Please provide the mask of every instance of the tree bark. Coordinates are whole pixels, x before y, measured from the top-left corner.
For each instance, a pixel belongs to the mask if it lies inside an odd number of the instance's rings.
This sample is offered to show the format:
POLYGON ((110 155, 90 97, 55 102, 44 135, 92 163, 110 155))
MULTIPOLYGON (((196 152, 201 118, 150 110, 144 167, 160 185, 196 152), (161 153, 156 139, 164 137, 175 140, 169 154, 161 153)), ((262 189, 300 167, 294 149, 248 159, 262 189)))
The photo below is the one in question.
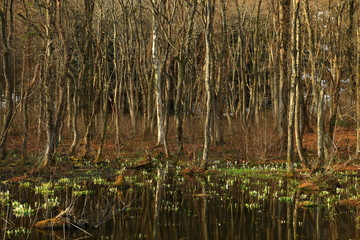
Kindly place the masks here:
POLYGON ((206 11, 205 30, 205 42, 206 46, 205 65, 205 77, 206 99, 206 113, 204 135, 204 146, 202 159, 200 165, 201 168, 206 168, 208 164, 209 160, 209 152, 211 135, 210 134, 211 130, 211 126, 213 106, 212 107, 213 99, 213 87, 212 66, 213 66, 211 50, 212 48, 212 42, 213 20, 213 13, 214 5, 213 0, 206 0, 206 6, 205 13, 206 11))
MULTIPOLYGON (((359 157, 360 155, 360 23, 358 22, 357 30, 356 35, 357 33, 357 55, 356 74, 356 123, 357 125, 356 130, 357 137, 356 146, 356 156, 359 157)), ((360 18, 360 14, 358 12, 358 18, 360 18)))
POLYGON ((152 43, 152 60, 153 68, 155 83, 156 103, 157 121, 157 146, 163 146, 167 156, 168 154, 165 136, 165 119, 164 98, 163 94, 164 90, 164 83, 162 71, 163 71, 160 56, 160 48, 159 44, 160 30, 159 16, 161 13, 162 3, 156 0, 152 0, 153 8, 153 21, 152 38, 153 36, 152 43))
POLYGON ((280 23, 279 42, 280 46, 279 53, 280 56, 279 61, 279 104, 278 129, 280 137, 282 143, 285 143, 287 138, 287 125, 286 118, 288 110, 287 106, 288 98, 288 90, 287 67, 287 48, 289 37, 288 39, 289 29, 289 22, 290 4, 290 0, 280 0, 279 13, 280 17, 280 23))
POLYGON ((4 159, 6 156, 6 144, 9 130, 13 116, 14 110, 14 105, 13 98, 15 97, 14 92, 14 86, 12 77, 11 64, 11 57, 10 42, 12 38, 12 34, 8 35, 8 29, 7 13, 9 13, 12 18, 12 7, 13 1, 11 0, 10 2, 4 5, 4 9, 0 9, 1 38, 3 65, 3 71, 5 82, 5 114, 3 117, 3 123, 1 128, 0 137, 0 159, 4 159), (10 7, 5 5, 10 4, 10 7), (7 7, 10 9, 8 11, 7 7))
MULTIPOLYGON (((301 1, 297 0, 293 2, 292 30, 291 39, 291 49, 292 47, 291 56, 291 72, 292 72, 291 76, 290 93, 289 102, 288 125, 288 130, 287 134, 288 138, 287 143, 287 166, 288 172, 293 171, 293 159, 294 137, 294 124, 298 124, 295 121, 296 103, 296 99, 300 97, 296 95, 296 88, 298 88, 299 80, 299 53, 300 55, 299 46, 299 35, 300 33, 298 29, 299 27, 299 12, 300 2, 301 1)), ((301 151, 303 149, 297 149, 301 151)))

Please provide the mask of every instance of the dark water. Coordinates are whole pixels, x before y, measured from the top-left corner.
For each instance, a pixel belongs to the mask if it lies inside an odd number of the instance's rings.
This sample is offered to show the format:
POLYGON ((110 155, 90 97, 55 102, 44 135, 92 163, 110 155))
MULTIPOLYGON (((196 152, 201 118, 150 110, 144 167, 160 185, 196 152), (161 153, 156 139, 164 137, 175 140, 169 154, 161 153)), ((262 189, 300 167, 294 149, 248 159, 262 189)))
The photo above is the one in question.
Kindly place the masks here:
POLYGON ((75 180, 61 179, 36 188, 33 183, 11 184, 1 185, 2 197, 0 226, 2 230, 0 239, 205 239, 309 239, 360 239, 360 207, 340 206, 339 200, 357 196, 357 183, 353 181, 344 188, 314 193, 303 193, 295 187, 299 184, 291 180, 284 180, 276 177, 250 176, 235 177, 219 174, 205 177, 183 178, 175 168, 166 170, 140 171, 128 171, 124 174, 126 181, 130 184, 130 189, 116 189, 103 178, 75 180), (55 230, 37 230, 32 226, 36 221, 53 217, 70 205, 75 221, 88 224, 77 228, 55 230), (15 217, 14 207, 10 202, 15 200, 21 203, 29 203, 33 211, 29 217, 15 217), (9 189, 9 201, 6 202, 4 193, 9 189), (308 202, 311 207, 300 207, 308 202))

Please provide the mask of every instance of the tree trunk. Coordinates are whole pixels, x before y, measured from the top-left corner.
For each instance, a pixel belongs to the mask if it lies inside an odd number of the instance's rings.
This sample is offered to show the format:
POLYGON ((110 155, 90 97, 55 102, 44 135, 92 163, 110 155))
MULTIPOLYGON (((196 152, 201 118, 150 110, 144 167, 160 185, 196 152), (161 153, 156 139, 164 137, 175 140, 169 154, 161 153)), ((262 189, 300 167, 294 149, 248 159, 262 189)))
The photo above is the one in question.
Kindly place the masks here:
POLYGON ((159 42, 160 32, 159 13, 162 7, 162 3, 154 0, 152 0, 154 8, 153 9, 153 25, 152 38, 153 36, 152 43, 152 61, 154 74, 155 84, 156 102, 157 124, 157 146, 163 146, 167 155, 168 155, 165 136, 165 120, 164 97, 163 95, 164 91, 164 82, 162 74, 162 62, 160 58, 160 49, 159 42))
POLYGON ((280 18, 280 24, 279 41, 280 45, 279 54, 280 55, 279 62, 279 105, 278 128, 280 137, 282 143, 285 143, 287 138, 287 125, 286 118, 288 110, 287 108, 288 96, 288 91, 287 68, 287 51, 289 26, 290 0, 280 0, 279 12, 280 18))
POLYGON ((51 165, 55 162, 54 155, 58 142, 58 138, 63 120, 63 116, 65 105, 66 90, 65 89, 65 77, 67 73, 68 52, 62 31, 62 6, 60 0, 55 1, 47 0, 46 17, 46 44, 44 64, 44 77, 43 82, 45 97, 45 112, 46 134, 47 138, 46 143, 46 150, 42 161, 39 166, 40 168, 51 165), (56 35, 56 29, 57 31, 57 36, 61 43, 63 58, 62 66, 56 72, 54 51, 55 49, 54 42, 56 35))
POLYGON ((319 94, 320 90, 319 88, 320 86, 316 79, 318 77, 321 77, 316 75, 316 69, 315 48, 315 39, 313 27, 311 21, 309 2, 309 0, 305 0, 303 5, 304 11, 305 21, 307 26, 308 38, 308 49, 309 53, 310 71, 310 76, 311 80, 313 97, 312 99, 312 103, 310 107, 310 116, 312 116, 312 113, 316 112, 317 108, 317 104, 319 101, 319 94))
POLYGON ((211 50, 212 48, 212 42, 213 20, 213 13, 214 5, 213 0, 206 0, 206 7, 205 12, 206 10, 205 37, 206 50, 205 61, 205 75, 206 101, 206 113, 204 135, 204 143, 203 156, 200 165, 201 168, 206 168, 208 164, 209 159, 208 154, 209 156, 209 151, 211 135, 210 136, 212 116, 213 106, 212 107, 213 99, 213 88, 212 65, 213 67, 211 50))
MULTIPOLYGON (((357 29, 357 52, 356 77, 356 120, 357 126, 356 131, 357 135, 356 148, 356 156, 359 157, 360 155, 360 26, 358 26, 357 29)), ((360 15, 359 12, 358 15, 360 15)), ((358 25, 360 25, 359 22, 358 25)))
POLYGON ((9 37, 7 27, 8 29, 7 16, 6 18, 8 12, 12 19, 12 7, 13 1, 11 0, 10 2, 9 11, 5 6, 4 9, 0 9, 1 38, 3 65, 3 73, 5 81, 5 114, 3 117, 3 121, 0 134, 0 159, 4 159, 6 156, 6 144, 8 133, 11 123, 13 117, 14 107, 13 98, 15 97, 14 92, 14 87, 13 83, 11 65, 10 66, 11 58, 11 52, 10 47, 12 36, 11 32, 9 37))
POLYGON ((297 14, 296 22, 296 26, 294 30, 294 38, 295 50, 293 54, 295 54, 294 64, 293 68, 294 68, 296 74, 295 79, 296 77, 296 88, 295 92, 296 97, 295 110, 295 139, 297 150, 298 155, 302 164, 304 168, 308 168, 308 163, 305 154, 302 141, 304 129, 304 99, 302 84, 300 81, 300 76, 302 71, 301 68, 302 64, 301 60, 300 37, 301 30, 300 13, 300 1, 297 2, 298 5, 295 10, 295 14, 297 14))
MULTIPOLYGON (((293 11, 292 26, 291 43, 292 47, 291 56, 291 78, 290 93, 289 102, 288 125, 288 130, 287 134, 288 138, 287 145, 287 166, 288 172, 293 171, 293 165, 294 131, 294 125, 300 122, 294 122, 295 118, 296 106, 296 99, 299 99, 299 96, 296 96, 296 88, 298 88, 299 80, 299 53, 300 55, 299 46, 299 37, 300 31, 298 30, 299 26, 299 12, 300 2, 301 1, 297 0, 293 2, 293 11)), ((303 149, 297 149, 301 151, 303 149)), ((297 128, 300 126, 296 126, 297 128)))
POLYGON ((318 100, 317 107, 317 154, 319 161, 319 166, 322 166, 324 161, 325 155, 325 140, 326 136, 324 122, 324 89, 321 88, 318 100))

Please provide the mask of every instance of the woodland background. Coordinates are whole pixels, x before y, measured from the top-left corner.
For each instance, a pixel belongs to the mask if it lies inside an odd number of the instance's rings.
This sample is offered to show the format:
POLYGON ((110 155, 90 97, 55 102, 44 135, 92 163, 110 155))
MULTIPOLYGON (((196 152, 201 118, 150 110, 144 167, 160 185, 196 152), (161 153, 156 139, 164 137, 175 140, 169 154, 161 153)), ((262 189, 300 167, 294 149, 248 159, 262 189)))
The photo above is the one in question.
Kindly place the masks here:
POLYGON ((360 20, 359 0, 252 0, 86 0, 79 1, 59 0, 28 1, 24 0, 4 0, 0 4, 1 38, 0 101, 1 123, 0 153, 2 160, 18 151, 24 161, 32 151, 42 155, 39 167, 53 165, 56 161, 56 154, 63 153, 99 162, 111 150, 115 156, 133 145, 142 146, 139 141, 158 146, 168 156, 183 156, 198 159, 202 168, 210 164, 217 146, 227 146, 227 153, 232 152, 245 161, 260 159, 286 159, 289 171, 297 161, 304 167, 316 171, 341 159, 356 159, 360 152, 360 20), (346 144, 345 154, 339 154, 339 143, 337 137, 344 129, 357 135, 346 144), (310 135, 315 146, 308 145, 310 135))

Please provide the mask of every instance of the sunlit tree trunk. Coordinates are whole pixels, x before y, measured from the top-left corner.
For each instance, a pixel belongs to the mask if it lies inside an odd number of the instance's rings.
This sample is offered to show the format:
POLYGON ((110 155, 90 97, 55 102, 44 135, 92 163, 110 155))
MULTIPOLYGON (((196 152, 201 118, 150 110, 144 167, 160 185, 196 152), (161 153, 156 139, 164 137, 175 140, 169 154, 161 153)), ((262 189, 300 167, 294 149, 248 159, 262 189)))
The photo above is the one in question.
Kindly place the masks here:
POLYGON ((295 54, 295 55, 294 64, 293 68, 295 68, 296 88, 295 93, 296 97, 295 110, 295 141, 298 155, 303 166, 303 167, 307 168, 308 164, 303 147, 303 143, 302 141, 304 129, 304 102, 303 85, 301 81, 302 64, 301 57, 301 40, 300 36, 301 32, 300 9, 300 1, 296 3, 299 5, 295 7, 295 14, 297 15, 296 24, 296 28, 292 31, 296 31, 292 34, 294 34, 295 54))
POLYGON ((156 0, 152 0, 153 8, 153 18, 152 41, 152 61, 154 74, 155 84, 156 101, 157 123, 157 145, 163 146, 167 154, 167 149, 165 135, 165 129, 164 96, 163 97, 164 89, 164 82, 162 72, 163 71, 162 67, 162 63, 160 53, 159 36, 160 38, 160 24, 159 19, 161 12, 161 8, 163 7, 161 2, 156 0))
POLYGON ((160 212, 162 204, 161 204, 163 200, 162 197, 163 188, 164 178, 164 169, 158 169, 157 172, 157 178, 155 195, 154 208, 154 216, 153 235, 153 239, 158 240, 156 239, 161 239, 160 230, 160 212))
POLYGON ((287 108, 288 96, 287 59, 287 52, 289 25, 290 0, 280 0, 279 11, 280 30, 279 35, 279 42, 280 46, 279 51, 280 58, 279 59, 279 103, 278 128, 281 140, 281 142, 285 143, 287 138, 287 123, 286 119, 288 109, 287 108))
POLYGON ((317 104, 319 100, 319 94, 320 88, 319 90, 320 85, 315 78, 320 76, 316 76, 316 72, 315 45, 315 39, 313 27, 311 20, 310 9, 309 4, 309 0, 305 0, 303 6, 304 10, 304 14, 307 32, 308 34, 308 49, 309 55, 310 69, 310 73, 312 88, 313 97, 311 106, 310 107, 310 113, 316 112, 317 108, 317 104))
POLYGON ((205 77, 206 99, 206 113, 204 135, 204 143, 203 156, 200 165, 201 168, 206 168, 208 164, 210 143, 211 136, 210 136, 213 106, 212 107, 213 97, 213 84, 212 69, 213 65, 212 60, 212 55, 211 51, 212 47, 212 40, 214 4, 213 0, 206 0, 205 13, 206 11, 205 30, 205 42, 206 46, 205 65, 205 77))
MULTIPOLYGON (((295 122, 296 104, 296 99, 300 97, 296 95, 296 88, 298 88, 299 80, 299 54, 300 54, 299 47, 299 37, 300 31, 298 30, 299 26, 299 12, 300 2, 301 1, 297 0, 293 2, 292 32, 291 33, 291 78, 290 91, 289 102, 288 125, 288 130, 287 137, 288 135, 287 148, 287 166, 288 172, 293 171, 293 159, 294 139, 294 125, 300 122, 295 122)), ((295 126, 295 128, 298 127, 300 126, 295 126)), ((302 149, 299 150, 302 151, 302 149)))
POLYGON ((43 83, 45 99, 45 113, 46 135, 47 136, 45 154, 39 166, 40 168, 51 165, 55 162, 54 155, 58 142, 58 138, 60 134, 60 128, 63 120, 65 105, 66 90, 65 87, 65 75, 67 72, 67 60, 68 58, 66 45, 62 31, 62 4, 61 0, 54 1, 48 0, 47 3, 45 32, 46 30, 45 49, 44 70, 43 83), (56 57, 54 52, 55 48, 54 43, 56 37, 58 38, 62 46, 62 54, 63 58, 62 64, 56 72, 55 61, 56 57))

